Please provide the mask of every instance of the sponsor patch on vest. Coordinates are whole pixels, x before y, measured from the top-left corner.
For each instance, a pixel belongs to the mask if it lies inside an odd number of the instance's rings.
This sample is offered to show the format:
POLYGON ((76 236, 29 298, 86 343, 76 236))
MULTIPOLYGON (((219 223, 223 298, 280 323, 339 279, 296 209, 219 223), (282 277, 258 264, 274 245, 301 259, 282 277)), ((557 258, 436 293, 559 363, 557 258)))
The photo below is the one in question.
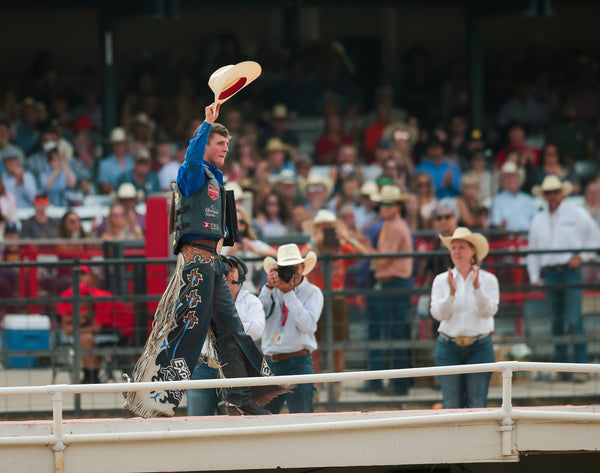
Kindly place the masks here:
POLYGON ((210 205, 210 207, 205 208, 204 211, 206 217, 210 218, 214 218, 218 217, 218 213, 219 213, 215 205, 210 205))
POLYGON ((204 221, 203 224, 203 228, 208 229, 210 229, 210 222, 206 221, 204 221))
POLYGON ((208 185, 208 193, 209 197, 213 200, 216 200, 219 196, 219 190, 217 187, 210 185, 208 185))

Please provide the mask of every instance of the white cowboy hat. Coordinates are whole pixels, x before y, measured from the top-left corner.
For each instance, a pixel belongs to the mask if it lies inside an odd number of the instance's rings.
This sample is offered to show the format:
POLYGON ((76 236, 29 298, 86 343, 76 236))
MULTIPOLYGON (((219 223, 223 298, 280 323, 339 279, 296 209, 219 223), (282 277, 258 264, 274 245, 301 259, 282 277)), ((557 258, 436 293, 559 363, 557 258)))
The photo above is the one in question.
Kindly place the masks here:
POLYGON ((379 188, 378 184, 374 181, 368 180, 363 183, 360 188, 359 193, 360 195, 367 196, 371 197, 370 196, 379 192, 379 188))
POLYGON ((209 79, 208 84, 215 95, 215 103, 223 103, 234 95, 247 85, 260 76, 262 69, 260 65, 253 61, 245 61, 234 65, 228 65, 220 68, 211 75, 209 79))
POLYGON ((309 274, 315 267, 317 260, 317 254, 313 251, 309 251, 305 258, 302 257, 298 245, 291 243, 293 244, 286 244, 279 247, 277 253, 277 261, 272 257, 266 257, 263 262, 263 267, 266 273, 269 273, 270 271, 278 266, 292 266, 304 263, 305 266, 302 274, 305 275, 309 274))
POLYGON ((239 201, 245 201, 252 198, 252 192, 245 191, 240 184, 236 181, 227 181, 224 185, 224 190, 230 190, 234 192, 234 200, 239 201))
POLYGON ((525 179, 525 173, 524 169, 520 167, 515 163, 511 161, 507 161, 502 165, 500 172, 500 178, 504 175, 511 174, 516 174, 519 179, 519 186, 521 186, 525 179))
POLYGON ((302 227, 303 231, 307 233, 312 235, 317 224, 323 223, 327 223, 336 228, 344 224, 336 217, 334 213, 326 209, 320 209, 316 214, 313 220, 307 220, 302 223, 302 227))
POLYGON ((283 169, 280 173, 273 178, 273 184, 293 184, 298 185, 298 179, 295 174, 291 169, 283 169))
POLYGON ((136 199, 140 202, 143 198, 143 191, 138 191, 132 183, 127 182, 121 184, 118 189, 116 193, 113 191, 110 196, 114 199, 136 199))
POLYGON ((543 196, 543 193, 547 191, 561 190, 564 196, 569 195, 572 191, 573 187, 571 182, 567 181, 561 181, 559 177, 552 174, 545 176, 541 185, 542 186, 537 185, 532 187, 531 191, 534 196, 539 197, 543 196))
POLYGON ((462 240, 466 241, 475 247, 476 251, 477 261, 480 262, 486 257, 489 251, 489 244, 485 236, 479 233, 472 233, 467 227, 458 227, 450 237, 444 237, 440 235, 440 238, 443 244, 450 250, 453 240, 462 240))
POLYGON ((378 193, 371 195, 371 200, 377 202, 390 203, 394 203, 408 200, 410 197, 410 195, 406 193, 403 194, 401 190, 398 186, 390 185, 384 185, 378 193))
POLYGON ((303 196, 307 197, 306 196, 309 191, 314 190, 313 187, 317 187, 319 186, 324 187, 326 191, 328 196, 330 195, 333 190, 333 185, 332 180, 324 176, 317 174, 311 174, 301 183, 300 190, 303 196))
POLYGON ((127 141, 127 135, 124 129, 120 127, 118 127, 113 129, 110 135, 110 143, 125 142, 127 141))

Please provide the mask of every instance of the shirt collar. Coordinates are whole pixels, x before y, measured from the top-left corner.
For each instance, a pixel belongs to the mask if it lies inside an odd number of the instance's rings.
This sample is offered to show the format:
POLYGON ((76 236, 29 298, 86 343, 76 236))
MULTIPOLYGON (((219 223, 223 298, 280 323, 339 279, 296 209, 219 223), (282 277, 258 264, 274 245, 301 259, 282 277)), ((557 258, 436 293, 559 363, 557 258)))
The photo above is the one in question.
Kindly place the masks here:
POLYGON ((203 162, 205 167, 215 176, 221 185, 223 185, 223 173, 214 164, 204 160, 203 162))
POLYGON ((294 289, 294 290, 298 290, 307 285, 308 284, 310 284, 307 279, 306 275, 304 275, 302 280, 300 284, 297 285, 294 289))

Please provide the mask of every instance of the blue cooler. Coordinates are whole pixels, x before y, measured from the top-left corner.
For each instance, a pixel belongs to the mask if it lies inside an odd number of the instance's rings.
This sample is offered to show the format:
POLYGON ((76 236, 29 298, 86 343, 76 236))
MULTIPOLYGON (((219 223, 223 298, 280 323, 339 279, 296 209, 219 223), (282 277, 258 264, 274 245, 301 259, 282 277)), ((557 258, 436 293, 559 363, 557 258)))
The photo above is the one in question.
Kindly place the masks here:
MULTIPOLYGON (((11 350, 48 350, 50 346, 50 320, 48 316, 42 315, 15 315, 11 314, 4 317, 2 323, 2 347, 4 351, 11 350)), ((29 356, 11 357, 5 356, 2 362, 6 368, 31 368, 36 366, 36 356, 29 356)))

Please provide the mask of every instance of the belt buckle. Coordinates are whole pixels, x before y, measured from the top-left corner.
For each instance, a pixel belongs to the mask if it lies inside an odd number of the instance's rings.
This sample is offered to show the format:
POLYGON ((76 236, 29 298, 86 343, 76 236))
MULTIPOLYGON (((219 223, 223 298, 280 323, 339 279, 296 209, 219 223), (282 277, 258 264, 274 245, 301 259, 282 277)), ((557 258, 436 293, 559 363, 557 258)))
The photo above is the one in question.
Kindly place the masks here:
POLYGON ((466 347, 472 345, 474 342, 474 337, 467 336, 463 335, 458 336, 454 338, 454 343, 460 347, 466 347))

